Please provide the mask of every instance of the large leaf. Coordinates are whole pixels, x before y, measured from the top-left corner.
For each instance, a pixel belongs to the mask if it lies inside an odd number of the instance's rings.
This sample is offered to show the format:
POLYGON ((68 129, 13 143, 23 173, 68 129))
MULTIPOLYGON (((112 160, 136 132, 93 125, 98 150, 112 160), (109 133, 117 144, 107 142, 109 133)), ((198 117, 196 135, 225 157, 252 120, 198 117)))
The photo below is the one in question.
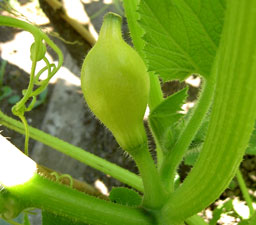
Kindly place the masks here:
POLYGON ((219 42, 220 36, 222 30, 225 4, 225 0, 163 0, 159 1, 153 0, 142 0, 139 6, 140 22, 145 32, 144 39, 146 42, 145 51, 148 62, 149 69, 156 72, 166 81, 176 79, 183 80, 189 75, 193 73, 198 73, 206 77, 209 76, 219 42))
MULTIPOLYGON (((143 39, 142 38, 144 32, 142 28, 139 26, 138 21, 139 15, 137 11, 139 2, 141 0, 123 0, 123 4, 125 11, 129 28, 130 33, 135 48, 144 61, 145 61, 145 55, 143 49, 145 45, 145 43, 143 39)), ((156 106, 163 100, 163 96, 160 85, 159 78, 155 76, 153 72, 149 72, 150 84, 149 102, 148 103, 148 104, 151 110, 152 109, 156 106)))
POLYGON ((127 20, 130 32, 131 38, 132 36, 132 41, 135 48, 142 57, 143 52, 142 51, 142 50, 145 44, 142 38, 141 38, 143 34, 143 29, 139 26, 137 21, 138 21, 139 14, 137 12, 137 8, 139 1, 140 0, 123 0, 123 7, 124 7, 127 20))
POLYGON ((185 115, 178 112, 181 111, 181 106, 184 102, 187 96, 187 88, 185 88, 180 91, 170 96, 160 103, 150 114, 149 119, 149 123, 152 131, 155 137, 157 143, 161 148, 164 152, 166 152, 170 149, 171 145, 171 144, 177 135, 177 122, 185 115))

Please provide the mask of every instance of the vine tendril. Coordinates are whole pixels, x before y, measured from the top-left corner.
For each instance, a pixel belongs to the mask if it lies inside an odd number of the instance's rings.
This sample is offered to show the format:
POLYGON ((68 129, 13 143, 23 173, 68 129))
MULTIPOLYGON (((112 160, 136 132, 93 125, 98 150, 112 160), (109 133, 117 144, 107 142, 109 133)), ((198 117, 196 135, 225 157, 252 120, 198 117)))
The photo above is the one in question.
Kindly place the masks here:
POLYGON ((20 28, 29 32, 34 36, 34 42, 31 46, 30 50, 31 54, 30 57, 32 64, 30 74, 30 80, 27 89, 23 90, 22 93, 23 96, 21 100, 15 104, 12 108, 12 113, 16 116, 18 116, 24 125, 25 135, 24 151, 27 156, 28 154, 29 132, 28 128, 28 124, 26 119, 24 113, 32 110, 36 102, 38 95, 45 90, 48 85, 49 81, 60 68, 63 62, 63 56, 61 50, 50 40, 48 36, 37 27, 24 21, 10 17, 0 15, 0 25, 20 28), (49 62, 45 55, 46 53, 46 44, 50 46, 58 55, 58 61, 57 65, 49 62), (36 73, 37 62, 41 61, 42 59, 46 65, 36 73), (47 70, 47 78, 43 80, 39 80, 41 76, 47 70))
POLYGON ((61 179, 65 178, 69 179, 70 182, 69 185, 72 189, 73 187, 73 178, 68 174, 64 174, 60 175, 56 172, 52 172, 51 175, 54 176, 55 176, 57 182, 60 182, 61 180, 61 179))

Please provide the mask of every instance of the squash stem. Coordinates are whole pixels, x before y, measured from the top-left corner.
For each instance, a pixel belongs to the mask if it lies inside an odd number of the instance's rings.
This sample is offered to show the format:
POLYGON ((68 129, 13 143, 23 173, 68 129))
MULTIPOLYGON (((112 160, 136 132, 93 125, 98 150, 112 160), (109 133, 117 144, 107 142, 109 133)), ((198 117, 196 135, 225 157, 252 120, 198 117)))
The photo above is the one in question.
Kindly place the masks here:
POLYGON ((148 149, 148 145, 144 144, 130 153, 134 159, 138 167, 140 174, 141 175, 144 187, 144 197, 143 204, 145 208, 152 209, 156 209, 161 207, 165 201, 166 199, 167 194, 164 189, 162 185, 161 180, 151 155, 148 149))
POLYGON ((164 159, 160 169, 160 173, 164 184, 167 186, 168 190, 173 191, 174 189, 174 179, 176 172, 178 166, 182 159, 185 152, 189 146, 201 124, 211 104, 214 93, 215 84, 214 80, 215 80, 213 76, 206 80, 205 82, 201 96, 196 106, 190 119, 181 132, 176 143, 174 147, 167 155, 164 159))
POLYGON ((206 207, 219 197, 221 193, 225 190, 235 175, 243 157, 251 135, 255 123, 256 115, 256 91, 255 87, 256 79, 256 48, 255 44, 256 28, 256 1, 247 0, 241 1, 238 0, 228 1, 224 26, 219 48, 217 53, 215 69, 211 75, 216 77, 216 84, 215 93, 208 130, 204 144, 198 159, 193 168, 184 181, 182 185, 171 194, 167 202, 162 209, 162 219, 165 224, 174 224, 184 220, 206 207))
MULTIPOLYGON (((28 126, 29 133, 31 138, 40 142, 52 148, 77 160, 96 169, 105 173, 138 190, 143 192, 143 187, 141 179, 138 176, 131 172, 105 160, 90 153, 80 148, 48 134, 38 129, 28 126)), ((0 111, 0 124, 5 126, 22 134, 25 133, 24 129, 24 125, 20 122, 6 115, 0 111)))

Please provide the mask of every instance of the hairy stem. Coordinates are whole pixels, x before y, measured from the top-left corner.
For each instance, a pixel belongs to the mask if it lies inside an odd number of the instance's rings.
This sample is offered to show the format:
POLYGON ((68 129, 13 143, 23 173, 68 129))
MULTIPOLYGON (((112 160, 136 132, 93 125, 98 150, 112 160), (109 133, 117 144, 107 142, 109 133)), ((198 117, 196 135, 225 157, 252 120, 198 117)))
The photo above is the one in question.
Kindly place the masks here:
POLYGON ((144 195, 143 204, 146 208, 153 209, 157 209, 161 207, 165 201, 166 199, 166 194, 163 187, 161 182, 160 177, 156 168, 154 162, 148 149, 148 148, 147 144, 145 144, 136 149, 130 153, 134 159, 138 167, 140 174, 141 175, 144 187, 144 195))
MULTIPOLYGON (((81 162, 107 174, 126 184, 127 184, 136 189, 143 192, 143 187, 141 179, 138 176, 131 172, 105 160, 90 153, 80 148, 63 141, 44 132, 30 126, 28 127, 31 138, 38 141, 63 153, 81 162)), ((24 134, 24 127, 22 123, 12 118, 7 116, 0 111, 0 124, 5 126, 22 134, 24 134)))
POLYGON ((194 167, 181 186, 172 193, 168 201, 162 211, 163 224, 175 224, 198 212, 207 206, 220 196, 235 175, 243 156, 252 132, 256 117, 256 91, 255 87, 256 79, 256 48, 255 44, 256 28, 256 1, 250 0, 239 1, 239 0, 228 1, 223 33, 217 55, 215 71, 217 77, 216 90, 206 139, 199 157, 194 167))
POLYGON ((142 210, 112 203, 104 200, 93 197, 63 185, 51 181, 35 173, 34 177, 27 182, 23 184, 6 188, 7 191, 13 196, 17 198, 27 206, 32 207, 40 208, 58 215, 66 216, 76 221, 82 221, 91 224, 97 225, 102 224, 117 225, 121 224, 126 225, 148 225, 153 224, 149 216, 142 210))
POLYGON ((185 152, 189 146, 201 124, 211 104, 214 93, 215 84, 213 75, 206 80, 202 91, 201 96, 192 114, 190 119, 184 127, 179 136, 173 148, 163 160, 160 170, 161 176, 164 184, 167 186, 168 190, 173 191, 174 187, 174 179, 176 172, 177 167, 182 160, 183 156, 185 152))

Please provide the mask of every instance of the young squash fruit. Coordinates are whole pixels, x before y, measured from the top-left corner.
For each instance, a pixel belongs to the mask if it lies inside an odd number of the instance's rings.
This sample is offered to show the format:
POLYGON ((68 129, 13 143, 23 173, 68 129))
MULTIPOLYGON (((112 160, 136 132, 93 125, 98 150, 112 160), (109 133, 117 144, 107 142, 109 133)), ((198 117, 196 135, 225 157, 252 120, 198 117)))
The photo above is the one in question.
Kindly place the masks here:
POLYGON ((123 149, 129 152, 146 143, 146 137, 143 123, 143 119, 148 100, 149 90, 149 78, 147 73, 145 64, 135 50, 131 47, 122 39, 121 26, 122 21, 120 16, 113 13, 108 13, 104 18, 103 24, 101 28, 98 41, 85 58, 82 68, 81 75, 81 84, 83 93, 86 101, 91 110, 96 116, 107 128, 111 130, 117 141, 123 149))

